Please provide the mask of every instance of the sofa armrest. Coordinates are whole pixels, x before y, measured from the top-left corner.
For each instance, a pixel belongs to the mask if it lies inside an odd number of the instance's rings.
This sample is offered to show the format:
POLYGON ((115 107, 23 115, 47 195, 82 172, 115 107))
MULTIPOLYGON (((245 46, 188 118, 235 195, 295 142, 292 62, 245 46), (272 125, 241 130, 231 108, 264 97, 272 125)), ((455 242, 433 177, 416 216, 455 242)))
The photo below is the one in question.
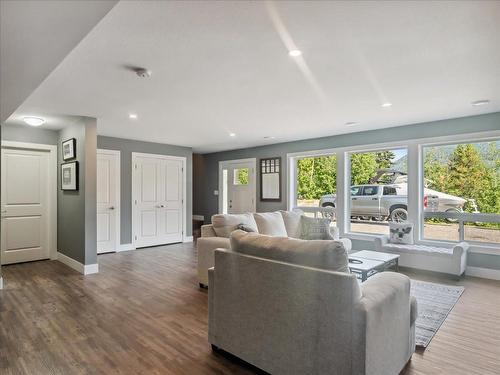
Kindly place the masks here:
POLYGON ((208 288, 209 286, 208 295, 208 307, 209 311, 208 316, 209 320, 208 327, 208 332, 209 340, 210 342, 214 341, 209 339, 211 337, 215 331, 214 307, 215 293, 214 284, 215 272, 214 267, 208 268, 208 288))
POLYGON ((469 248, 469 244, 466 242, 460 242, 453 247, 453 254, 456 255, 460 254, 465 253, 467 252, 469 248))
POLYGON ((375 243, 375 250, 379 251, 383 250, 384 245, 386 245, 389 241, 389 237, 386 235, 376 236, 374 243, 375 243))
POLYGON ((217 248, 230 249, 230 239, 223 237, 200 237, 197 241, 198 272, 198 280, 200 285, 207 286, 208 284, 208 269, 214 266, 215 263, 214 258, 214 253, 217 248))
POLYGON ((361 374, 396 374, 402 369, 413 353, 415 346, 411 313, 410 280, 406 275, 390 272, 383 272, 372 277, 361 285, 362 297, 358 304, 354 306, 353 338, 357 344, 353 346, 361 350, 352 353, 354 363, 365 368, 358 369, 361 374))
POLYGON ((201 237, 217 237, 217 235, 214 229, 212 224, 208 224, 206 225, 202 225, 201 228, 201 237))

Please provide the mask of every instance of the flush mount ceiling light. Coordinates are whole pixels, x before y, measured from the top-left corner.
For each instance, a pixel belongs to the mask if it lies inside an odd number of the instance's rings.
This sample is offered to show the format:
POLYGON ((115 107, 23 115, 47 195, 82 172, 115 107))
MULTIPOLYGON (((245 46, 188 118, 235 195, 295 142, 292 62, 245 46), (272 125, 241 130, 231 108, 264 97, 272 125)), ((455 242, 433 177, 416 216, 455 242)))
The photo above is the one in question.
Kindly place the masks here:
POLYGON ((152 73, 152 71, 144 68, 137 68, 136 67, 135 72, 140 78, 147 78, 151 77, 152 73))
POLYGON ((356 122, 346 122, 345 125, 346 126, 348 127, 355 126, 359 123, 356 122))
POLYGON ((45 119, 37 117, 24 117, 23 119, 25 123, 31 126, 40 126, 45 123, 45 119))
POLYGON ((229 136, 231 137, 235 137, 236 135, 236 134, 231 132, 230 134, 229 132, 229 136))
POLYGON ((388 108, 392 106, 392 103, 388 102, 386 102, 381 105, 383 108, 388 108))
POLYGON ((490 100, 484 99, 483 100, 479 100, 471 102, 472 105, 475 106, 479 106, 486 105, 490 103, 490 100))
POLYGON ((273 136, 265 136, 263 137, 266 141, 267 140, 275 139, 275 137, 273 136))
POLYGON ((297 49, 294 49, 289 51, 289 56, 293 57, 297 57, 302 55, 302 51, 301 51, 297 49))
POLYGON ((129 118, 132 119, 137 119, 138 117, 138 115, 133 113, 131 113, 130 115, 129 113, 129 118))

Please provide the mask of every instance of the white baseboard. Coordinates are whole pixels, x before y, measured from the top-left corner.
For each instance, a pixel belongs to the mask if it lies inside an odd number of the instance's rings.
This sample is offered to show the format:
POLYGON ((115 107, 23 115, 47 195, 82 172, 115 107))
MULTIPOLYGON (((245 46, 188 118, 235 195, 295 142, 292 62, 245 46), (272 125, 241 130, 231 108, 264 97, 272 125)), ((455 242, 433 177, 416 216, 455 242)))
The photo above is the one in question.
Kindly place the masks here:
POLYGON ((127 244, 120 244, 116 251, 117 252, 127 251, 136 250, 135 246, 131 243, 127 244))
POLYGON ((185 238, 184 236, 183 242, 186 243, 193 242, 194 238, 193 240, 193 236, 186 236, 185 238))
POLYGON ((95 274, 93 273, 98 273, 98 266, 97 262, 96 264, 85 265, 65 255, 58 251, 57 256, 57 260, 75 270, 80 273, 84 275, 95 274))
POLYGON ((485 268, 467 266, 466 269, 466 275, 470 276, 483 278, 496 280, 500 280, 500 270, 485 268))
POLYGON ((0 290, 3 289, 3 277, 0 277, 0 290))

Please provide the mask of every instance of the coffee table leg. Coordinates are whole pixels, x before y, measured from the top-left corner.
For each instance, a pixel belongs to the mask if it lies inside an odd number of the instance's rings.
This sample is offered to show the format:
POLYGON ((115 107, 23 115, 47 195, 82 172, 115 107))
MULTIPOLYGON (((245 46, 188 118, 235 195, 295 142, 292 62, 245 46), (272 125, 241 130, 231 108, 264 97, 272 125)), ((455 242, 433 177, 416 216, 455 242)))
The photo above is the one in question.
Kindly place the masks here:
POLYGON ((396 261, 395 268, 396 272, 399 272, 399 258, 397 258, 396 261))
POLYGON ((363 271, 362 274, 362 282, 366 281, 367 279, 367 273, 368 273, 367 271, 363 271))

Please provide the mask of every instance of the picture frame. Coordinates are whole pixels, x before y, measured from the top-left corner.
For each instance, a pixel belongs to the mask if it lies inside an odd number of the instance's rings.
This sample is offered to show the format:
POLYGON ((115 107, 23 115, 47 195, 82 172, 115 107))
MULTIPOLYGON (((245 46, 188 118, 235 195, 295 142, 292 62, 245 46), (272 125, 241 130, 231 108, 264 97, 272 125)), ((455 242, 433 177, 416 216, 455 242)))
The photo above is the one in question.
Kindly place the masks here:
POLYGON ((79 165, 78 161, 73 161, 71 162, 61 164, 61 190, 66 191, 79 191, 79 165))
POLYGON ((274 157, 272 158, 268 158, 260 159, 259 163, 260 177, 260 201, 267 202, 281 202, 282 174, 282 166, 281 157, 274 157))
POLYGON ((76 156, 76 138, 72 138, 62 142, 62 157, 64 161, 74 159, 76 156))

